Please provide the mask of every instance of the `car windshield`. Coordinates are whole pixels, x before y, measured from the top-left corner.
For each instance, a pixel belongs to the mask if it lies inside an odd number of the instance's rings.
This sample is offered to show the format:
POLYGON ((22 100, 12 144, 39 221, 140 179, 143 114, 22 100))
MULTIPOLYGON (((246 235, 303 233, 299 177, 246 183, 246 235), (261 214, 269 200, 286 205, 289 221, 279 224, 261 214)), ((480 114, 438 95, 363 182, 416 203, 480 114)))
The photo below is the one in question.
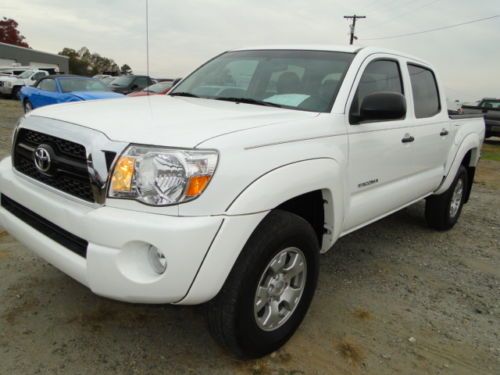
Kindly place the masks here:
POLYGON ((323 51, 297 50, 250 50, 229 52, 219 56, 205 64, 178 85, 170 95, 186 96, 240 102, 252 104, 274 106, 299 110, 319 112, 329 112, 332 106, 343 79, 354 56, 350 53, 323 51))
POLYGON ((172 87, 173 81, 163 81, 152 85, 145 88, 144 91, 156 93, 160 93, 172 87))
POLYGON ((28 71, 25 71, 18 76, 18 77, 22 79, 26 79, 30 77, 33 73, 35 71, 30 70, 26 70, 28 71))
POLYGON ((59 82, 62 90, 62 92, 86 91, 109 91, 109 88, 98 80, 89 78, 72 78, 68 77, 66 78, 59 78, 59 82))
POLYGON ((483 100, 480 104, 479 106, 482 108, 487 108, 500 109, 500 100, 483 100))
POLYGON ((112 86, 127 87, 132 81, 134 77, 130 76, 120 76, 113 80, 111 83, 112 86))

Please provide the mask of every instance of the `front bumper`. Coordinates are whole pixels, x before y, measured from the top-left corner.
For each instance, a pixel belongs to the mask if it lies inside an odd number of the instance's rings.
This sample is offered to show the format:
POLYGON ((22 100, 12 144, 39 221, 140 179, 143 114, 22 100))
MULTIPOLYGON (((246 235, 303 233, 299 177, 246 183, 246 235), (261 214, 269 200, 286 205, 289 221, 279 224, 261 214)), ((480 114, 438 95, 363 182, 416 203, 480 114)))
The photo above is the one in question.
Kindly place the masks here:
POLYGON ((122 301, 145 303, 175 303, 184 299, 189 291, 208 251, 225 219, 216 216, 198 217, 183 217, 162 215, 126 210, 103 206, 93 206, 73 201, 33 183, 12 170, 11 161, 8 157, 0 163, 0 193, 66 231, 87 241, 88 245, 86 258, 71 251, 40 232, 4 208, 0 206, 0 224, 27 247, 56 267, 86 286, 98 295, 122 301), (168 265, 166 272, 161 275, 156 274, 148 262, 147 253, 149 245, 157 246, 165 255, 168 265))

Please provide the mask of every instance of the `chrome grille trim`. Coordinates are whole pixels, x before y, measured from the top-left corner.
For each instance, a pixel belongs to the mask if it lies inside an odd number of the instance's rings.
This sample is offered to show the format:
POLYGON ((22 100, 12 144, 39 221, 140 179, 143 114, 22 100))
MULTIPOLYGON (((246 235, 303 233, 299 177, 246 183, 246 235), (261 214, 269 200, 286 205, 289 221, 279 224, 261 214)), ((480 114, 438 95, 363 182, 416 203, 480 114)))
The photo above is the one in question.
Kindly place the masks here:
MULTIPOLYGON (((27 129, 72 142, 82 145, 85 149, 86 154, 85 156, 89 178, 95 204, 99 205, 103 205, 105 201, 107 192, 107 186, 109 178, 109 161, 106 157, 106 153, 114 153, 116 159, 129 144, 124 142, 116 142, 111 140, 102 132, 76 124, 45 117, 33 115, 29 115, 21 120, 14 133, 12 149, 12 161, 14 164, 14 157, 15 147, 20 129, 27 129)), ((28 180, 64 196, 73 198, 79 202, 89 204, 89 202, 50 186, 28 176, 24 176, 28 180)), ((16 169, 13 164, 13 168, 17 175, 22 175, 16 169)))

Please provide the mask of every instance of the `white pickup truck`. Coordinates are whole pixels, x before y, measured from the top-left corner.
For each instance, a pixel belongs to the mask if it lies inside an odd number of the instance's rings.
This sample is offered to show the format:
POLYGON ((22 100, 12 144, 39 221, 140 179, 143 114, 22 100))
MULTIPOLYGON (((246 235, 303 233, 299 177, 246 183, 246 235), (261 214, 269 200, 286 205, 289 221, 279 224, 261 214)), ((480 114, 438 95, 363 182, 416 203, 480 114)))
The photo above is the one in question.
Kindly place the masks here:
POLYGON ((7 76, 0 76, 0 94, 7 96, 10 96, 17 99, 20 89, 25 86, 32 86, 40 79, 49 75, 48 71, 40 69, 32 68, 33 69, 26 70, 19 75, 7 76))
POLYGON ((33 111, 20 120, 13 137, 12 155, 0 163, 1 225, 40 256, 99 295, 118 300, 139 303, 206 304, 209 329, 217 341, 241 358, 255 358, 277 349, 293 334, 306 314, 316 288, 319 269, 318 255, 329 250, 341 237, 420 200, 426 199, 426 218, 431 228, 444 231, 454 226, 469 195, 484 136, 484 122, 480 116, 448 116, 444 91, 431 64, 404 54, 375 48, 312 46, 241 49, 223 53, 206 63, 178 84, 169 95, 55 105, 33 111))

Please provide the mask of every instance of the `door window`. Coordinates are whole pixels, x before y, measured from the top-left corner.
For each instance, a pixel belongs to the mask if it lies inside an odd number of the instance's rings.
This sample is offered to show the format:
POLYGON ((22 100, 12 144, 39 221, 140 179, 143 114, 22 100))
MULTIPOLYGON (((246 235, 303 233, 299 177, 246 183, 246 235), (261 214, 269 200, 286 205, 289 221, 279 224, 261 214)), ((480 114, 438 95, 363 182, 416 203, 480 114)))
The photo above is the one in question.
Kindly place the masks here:
POLYGON ((408 64, 409 71, 412 89, 415 113, 416 118, 422 118, 431 117, 439 113, 441 108, 438 89, 435 77, 431 70, 417 65, 408 64))
POLYGON ((404 94, 403 86, 401 76, 399 65, 395 60, 375 60, 368 64, 361 78, 350 109, 350 122, 355 123, 357 118, 359 118, 361 104, 366 96, 378 92, 390 92, 404 94))
POLYGON ((42 72, 37 72, 39 73, 35 73, 31 78, 31 80, 35 81, 40 79, 46 76, 46 74, 42 72))
POLYGON ((55 80, 51 79, 44 79, 38 84, 38 88, 41 90, 52 92, 56 92, 56 84, 55 80))

